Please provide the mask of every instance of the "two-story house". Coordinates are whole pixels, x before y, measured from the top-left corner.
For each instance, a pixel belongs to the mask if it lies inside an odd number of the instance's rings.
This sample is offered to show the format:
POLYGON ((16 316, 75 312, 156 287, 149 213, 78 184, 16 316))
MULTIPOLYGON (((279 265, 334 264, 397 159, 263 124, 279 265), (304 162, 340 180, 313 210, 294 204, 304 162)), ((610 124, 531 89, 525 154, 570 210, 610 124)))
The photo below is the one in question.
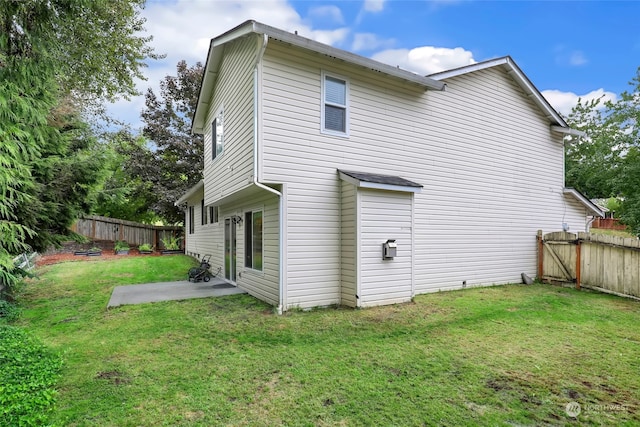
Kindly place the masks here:
POLYGON ((425 77, 249 20, 211 41, 192 131, 205 135, 204 179, 175 203, 186 208, 186 252, 195 256, 210 254, 213 267, 220 267, 226 279, 281 310, 338 304, 357 307, 408 301, 416 294, 474 286, 519 282, 523 273, 536 276, 536 230, 584 230, 586 214, 601 215, 599 209, 575 191, 564 187, 564 137, 575 134, 509 56, 425 77))

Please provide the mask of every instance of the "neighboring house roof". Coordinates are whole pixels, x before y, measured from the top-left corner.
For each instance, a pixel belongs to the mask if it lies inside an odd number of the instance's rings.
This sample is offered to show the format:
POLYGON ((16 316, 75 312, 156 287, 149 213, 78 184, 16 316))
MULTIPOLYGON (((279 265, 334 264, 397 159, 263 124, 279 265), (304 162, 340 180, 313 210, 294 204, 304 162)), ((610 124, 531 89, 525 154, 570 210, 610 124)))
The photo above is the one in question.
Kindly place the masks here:
POLYGON ((599 207, 588 199, 587 197, 577 190, 573 188, 565 187, 563 191, 564 194, 573 196, 577 200, 585 206, 594 216, 603 217, 605 216, 604 211, 599 207))
POLYGON ((609 212, 609 210, 606 206, 608 202, 609 199, 603 198, 597 198, 595 199, 590 199, 590 201, 600 208, 603 212, 609 212))
POLYGON ((249 34, 258 34, 274 39, 355 65, 416 84, 426 89, 439 90, 444 90, 445 84, 435 79, 408 71, 314 41, 304 37, 251 20, 249 20, 211 40, 196 109, 193 119, 192 132, 197 133, 203 132, 204 122, 210 94, 216 79, 225 44, 249 34))
POLYGON ((198 183, 193 186, 181 197, 173 204, 176 206, 178 206, 184 203, 191 197, 199 191, 204 189, 204 181, 200 180, 198 183))
POLYGON ((411 192, 416 193, 421 191, 423 185, 411 181, 398 176, 394 176, 360 172, 338 170, 341 179, 362 188, 366 188, 387 190, 411 192))
POLYGON ((498 58, 429 75, 432 79, 442 80, 486 69, 494 67, 502 67, 532 99, 544 113, 553 125, 551 126, 551 130, 569 135, 582 136, 587 136, 584 132, 572 129, 568 125, 562 117, 549 103, 522 71, 510 56, 506 56, 498 58))

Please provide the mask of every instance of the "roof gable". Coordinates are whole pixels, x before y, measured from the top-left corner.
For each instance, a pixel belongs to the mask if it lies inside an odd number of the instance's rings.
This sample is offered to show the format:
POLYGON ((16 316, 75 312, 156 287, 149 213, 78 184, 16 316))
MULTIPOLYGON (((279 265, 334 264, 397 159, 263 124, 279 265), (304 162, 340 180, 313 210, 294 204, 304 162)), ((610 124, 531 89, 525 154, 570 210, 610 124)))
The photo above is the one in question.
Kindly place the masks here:
MULTIPOLYGON (((192 133, 202 133, 209 97, 217 78, 218 70, 224 50, 225 44, 252 34, 263 37, 263 49, 265 48, 269 39, 279 40, 297 47, 312 51, 350 64, 364 68, 423 87, 426 90, 444 90, 445 84, 428 76, 424 76, 383 63, 303 37, 297 34, 278 29, 255 21, 249 20, 211 40, 195 113, 193 118, 192 133)), ((259 54, 257 61, 261 60, 259 54)))
POLYGON ((545 115, 552 125, 551 130, 569 135, 584 136, 583 132, 570 129, 567 123, 562 117, 549 103, 517 65, 513 59, 509 56, 498 58, 433 74, 428 76, 437 80, 443 80, 495 67, 500 67, 506 70, 507 74, 520 86, 527 96, 529 96, 545 115))

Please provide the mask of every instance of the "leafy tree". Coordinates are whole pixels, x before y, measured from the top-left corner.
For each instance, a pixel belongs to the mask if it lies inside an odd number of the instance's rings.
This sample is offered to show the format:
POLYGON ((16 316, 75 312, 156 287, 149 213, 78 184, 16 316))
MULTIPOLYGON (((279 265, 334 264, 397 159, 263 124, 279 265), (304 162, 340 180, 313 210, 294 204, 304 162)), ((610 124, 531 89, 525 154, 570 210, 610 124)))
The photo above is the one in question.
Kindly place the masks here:
POLYGON ((147 45, 149 38, 137 36, 143 21, 138 15, 143 0, 0 0, 0 281, 11 286, 16 281, 11 260, 12 255, 25 249, 28 243, 40 249, 57 240, 57 236, 67 227, 79 211, 86 210, 90 188, 95 179, 94 169, 99 167, 95 156, 86 154, 91 139, 75 111, 95 105, 100 98, 113 99, 119 95, 127 96, 135 93, 134 78, 140 77, 144 59, 155 56, 147 45), (64 111, 69 108, 75 112, 64 111))
POLYGON ((151 151, 147 146, 147 140, 143 137, 134 137, 126 131, 122 130, 110 136, 105 163, 107 176, 96 195, 97 203, 93 211, 100 215, 127 220, 145 223, 155 223, 160 218, 151 210, 157 201, 151 182, 144 180, 140 174, 141 170, 145 168, 144 175, 148 175, 148 166, 156 163, 151 151))
POLYGON ((567 186, 576 188, 590 198, 606 198, 616 195, 620 167, 624 154, 624 148, 617 143, 621 135, 621 130, 617 122, 613 120, 607 110, 607 104, 600 98, 585 102, 580 99, 567 120, 572 128, 586 132, 588 136, 584 138, 573 138, 565 144, 565 169, 567 186))
POLYGON ((145 124, 143 134, 155 144, 157 149, 151 153, 140 153, 139 158, 133 157, 135 173, 148 182, 158 198, 154 206, 154 211, 170 223, 180 223, 183 219, 183 215, 179 208, 174 206, 175 201, 202 178, 203 160, 203 139, 201 135, 191 135, 191 121, 196 107, 203 70, 203 65, 199 62, 189 68, 184 60, 177 63, 177 76, 166 76, 160 85, 160 98, 150 88, 145 97, 146 109, 141 113, 145 124))
POLYGON ((591 198, 596 198, 615 196, 622 200, 620 207, 621 218, 636 234, 640 234, 640 67, 630 83, 632 89, 622 93, 617 101, 602 102, 598 100, 585 103, 579 102, 567 120, 572 127, 585 131, 589 135, 576 143, 568 143, 566 151, 566 162, 567 184, 575 187, 591 198))

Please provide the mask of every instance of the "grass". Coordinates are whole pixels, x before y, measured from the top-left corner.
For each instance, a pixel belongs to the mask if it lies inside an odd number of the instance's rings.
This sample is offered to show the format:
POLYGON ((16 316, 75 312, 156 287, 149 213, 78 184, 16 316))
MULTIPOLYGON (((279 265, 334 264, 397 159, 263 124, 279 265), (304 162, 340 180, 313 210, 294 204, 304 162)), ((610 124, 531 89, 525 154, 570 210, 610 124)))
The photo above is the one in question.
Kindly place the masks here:
POLYGON ((631 232, 624 230, 601 229, 597 228, 591 228, 589 233, 595 234, 599 234, 604 235, 621 237, 626 238, 633 238, 638 237, 631 232))
POLYGON ((184 256, 58 264, 41 271, 41 279, 31 282, 21 300, 24 310, 21 323, 65 358, 53 423, 66 426, 213 425, 256 426, 297 425, 337 426, 382 425, 637 425, 640 421, 640 350, 640 303, 612 296, 545 285, 514 285, 423 295, 408 304, 359 310, 333 308, 276 315, 271 307, 247 295, 105 308, 114 285, 184 277, 192 261, 184 256), (566 404, 575 401, 583 407, 577 419, 566 415, 566 404))

